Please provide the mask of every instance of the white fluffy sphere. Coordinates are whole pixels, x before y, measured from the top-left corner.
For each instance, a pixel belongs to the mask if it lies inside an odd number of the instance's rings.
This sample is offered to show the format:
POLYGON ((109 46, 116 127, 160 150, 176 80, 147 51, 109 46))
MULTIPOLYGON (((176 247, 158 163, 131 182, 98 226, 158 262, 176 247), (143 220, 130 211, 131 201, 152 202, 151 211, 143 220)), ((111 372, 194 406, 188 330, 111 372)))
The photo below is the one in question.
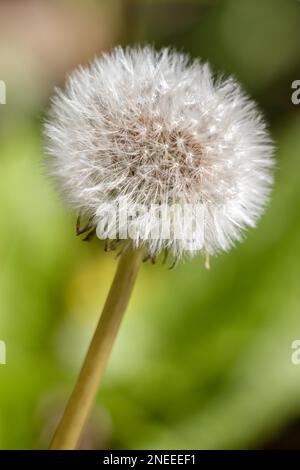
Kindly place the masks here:
MULTIPOLYGON (((134 227, 133 235, 129 236, 135 246, 144 245, 152 256, 167 248, 177 259, 186 254, 194 254, 200 251, 211 254, 228 249, 240 237, 244 228, 255 225, 267 201, 272 181, 273 148, 262 116, 234 79, 214 79, 208 65, 168 49, 157 52, 150 47, 123 50, 119 47, 97 59, 88 67, 79 67, 69 77, 64 91, 57 90, 52 102, 51 115, 45 127, 47 139, 48 167, 68 201, 78 212, 91 217, 96 227, 101 225, 106 204, 116 207, 126 200, 134 227), (167 236, 159 235, 151 236, 151 229, 158 223, 152 212, 140 214, 140 205, 149 209, 153 205, 167 208, 189 205, 198 208, 192 236, 190 225, 172 214, 169 218, 171 229, 167 236)), ((126 231, 119 215, 115 239, 126 231)))

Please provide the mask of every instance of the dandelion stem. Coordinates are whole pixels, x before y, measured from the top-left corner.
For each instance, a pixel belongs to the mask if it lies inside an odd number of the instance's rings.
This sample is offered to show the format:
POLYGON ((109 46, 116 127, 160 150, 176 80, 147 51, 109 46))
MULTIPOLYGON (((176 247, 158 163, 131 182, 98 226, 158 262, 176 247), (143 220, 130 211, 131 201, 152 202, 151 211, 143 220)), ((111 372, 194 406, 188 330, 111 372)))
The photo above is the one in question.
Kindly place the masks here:
POLYGON ((123 315, 125 311, 137 276, 138 271, 144 255, 141 250, 131 250, 125 252, 120 258, 117 270, 99 321, 75 386, 66 407, 62 418, 57 428, 50 446, 50 450, 72 450, 76 448, 93 402, 95 398, 99 384, 103 376, 123 315))

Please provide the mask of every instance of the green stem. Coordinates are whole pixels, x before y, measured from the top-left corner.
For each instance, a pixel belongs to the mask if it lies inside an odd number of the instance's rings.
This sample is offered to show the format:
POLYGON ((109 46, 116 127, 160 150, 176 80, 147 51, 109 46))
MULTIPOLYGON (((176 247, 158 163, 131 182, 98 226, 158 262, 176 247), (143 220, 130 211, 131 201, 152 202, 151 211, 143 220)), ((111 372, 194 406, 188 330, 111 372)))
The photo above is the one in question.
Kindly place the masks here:
POLYGON ((50 446, 50 450, 71 450, 76 448, 97 392, 100 382, 102 378, 123 316, 125 311, 132 291, 143 256, 142 250, 136 250, 127 252, 121 256, 115 276, 111 287, 101 316, 92 340, 75 386, 66 407, 62 418, 57 428, 50 446))

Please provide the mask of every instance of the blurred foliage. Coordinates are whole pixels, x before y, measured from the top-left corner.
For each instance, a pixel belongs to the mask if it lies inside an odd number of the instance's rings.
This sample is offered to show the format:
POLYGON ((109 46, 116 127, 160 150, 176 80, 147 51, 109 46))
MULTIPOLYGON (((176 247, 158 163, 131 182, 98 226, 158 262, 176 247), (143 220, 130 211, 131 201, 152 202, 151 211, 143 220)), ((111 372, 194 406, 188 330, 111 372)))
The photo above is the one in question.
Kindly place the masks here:
POLYGON ((300 131, 300 108, 291 104, 291 81, 300 78, 300 3, 295 0, 116 1, 47 1, 27 0, 21 3, 23 11, 36 12, 26 33, 18 28, 20 1, 3 1, 0 5, 0 17, 14 27, 0 33, 0 79, 5 79, 8 91, 7 104, 0 107, 0 206, 2 223, 0 250, 0 338, 7 343, 7 365, 0 367, 0 448, 12 449, 45 447, 75 378, 115 269, 114 256, 103 253, 100 240, 87 245, 74 237, 74 215, 67 212, 44 174, 41 125, 51 87, 62 82, 68 70, 77 63, 85 61, 116 43, 150 42, 157 45, 172 45, 211 62, 215 70, 235 75, 258 101, 269 121, 272 134, 278 148, 276 184, 270 205, 257 229, 248 233, 245 241, 229 253, 212 260, 212 269, 206 272, 201 258, 169 271, 160 266, 144 266, 117 342, 110 365, 82 446, 86 448, 202 448, 211 449, 263 447, 288 423, 300 418, 300 368, 291 364, 291 342, 300 337, 300 294, 299 285, 300 221, 299 217, 300 131), (13 47, 23 43, 22 52, 11 53, 13 47), (43 25, 48 25, 47 42, 43 34, 43 25), (69 16, 78 18, 70 29, 69 16), (96 27, 95 19, 108 28, 96 27), (44 38, 38 50, 33 46, 44 38))

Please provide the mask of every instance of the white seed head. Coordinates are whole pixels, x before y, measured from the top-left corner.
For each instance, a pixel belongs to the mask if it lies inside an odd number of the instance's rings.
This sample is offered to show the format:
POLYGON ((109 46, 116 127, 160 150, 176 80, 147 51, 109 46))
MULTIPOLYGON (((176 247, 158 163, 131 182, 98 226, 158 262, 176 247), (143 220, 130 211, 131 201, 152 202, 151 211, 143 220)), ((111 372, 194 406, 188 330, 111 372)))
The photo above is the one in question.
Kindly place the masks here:
MULTIPOLYGON (((53 99, 50 118, 45 127, 47 139, 48 167, 69 203, 80 213, 91 217, 96 227, 102 223, 104 206, 108 204, 118 207, 125 199, 134 225, 134 235, 130 237, 135 246, 145 245, 152 256, 167 248, 176 258, 201 251, 210 254, 229 249, 247 226, 254 226, 267 201, 272 183, 273 147, 261 115, 234 79, 214 79, 208 65, 168 49, 157 52, 150 47, 123 50, 119 46, 111 53, 98 58, 88 67, 76 69, 69 77, 64 91, 57 90, 53 99), (168 236, 151 237, 150 232, 157 222, 156 217, 139 213, 140 206, 149 208, 153 205, 169 208, 189 206, 198 208, 192 236, 190 224, 170 215, 171 230, 168 236)), ((119 238, 123 223, 120 219, 115 237, 119 238)))

